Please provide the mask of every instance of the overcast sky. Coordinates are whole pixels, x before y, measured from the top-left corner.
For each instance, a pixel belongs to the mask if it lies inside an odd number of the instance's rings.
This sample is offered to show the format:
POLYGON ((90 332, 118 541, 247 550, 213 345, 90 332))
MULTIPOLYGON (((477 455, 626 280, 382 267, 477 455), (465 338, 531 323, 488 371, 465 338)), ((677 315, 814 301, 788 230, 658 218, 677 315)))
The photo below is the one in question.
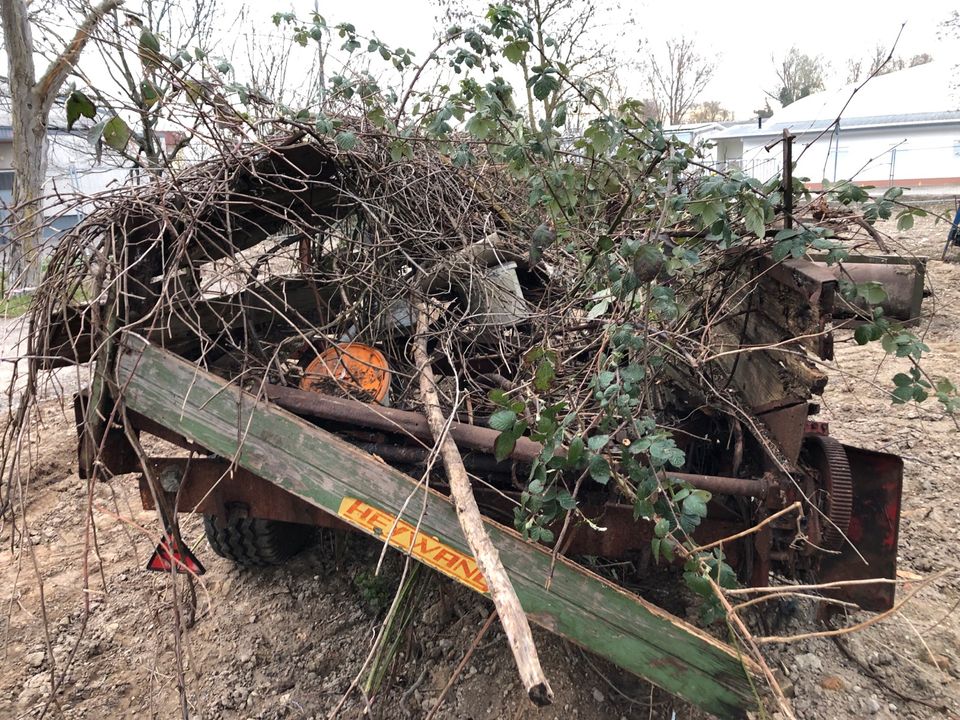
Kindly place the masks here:
MULTIPOLYGON (((831 64, 833 84, 845 84, 848 57, 869 56, 878 43, 888 47, 894 42, 902 23, 907 22, 896 51, 906 57, 926 52, 939 61, 960 62, 960 37, 940 38, 944 34, 939 25, 959 4, 954 0, 923 0, 912 2, 880 0, 865 2, 813 0, 790 4, 745 0, 666 2, 654 0, 624 1, 608 20, 611 35, 621 34, 620 46, 627 57, 640 57, 636 47, 642 37, 655 44, 669 37, 685 36, 695 38, 702 53, 716 60, 715 77, 700 99, 717 99, 739 117, 746 117, 763 104, 763 89, 773 89, 777 83, 771 59, 793 45, 810 54, 822 54, 831 64), (628 27, 624 21, 632 17, 634 24, 628 27)), ((318 0, 320 11, 330 24, 349 20, 362 32, 375 32, 386 44, 413 48, 421 58, 429 49, 440 26, 436 3, 429 0, 318 0)), ((269 16, 277 10, 292 10, 305 17, 314 7, 314 0, 248 4, 253 17, 269 32, 269 16)), ((627 86, 637 95, 644 94, 640 78, 627 86)), ((239 0, 221 0, 228 9, 241 7, 239 0)))
MULTIPOLYGON (((790 4, 791 15, 784 15, 785 4, 754 0, 693 0, 665 2, 658 0, 620 0, 618 10, 616 0, 594 0, 601 7, 614 8, 602 16, 600 31, 615 39, 622 58, 635 62, 646 57, 640 41, 656 49, 666 38, 686 37, 694 39, 700 52, 714 61, 716 73, 699 100, 717 100, 741 119, 748 119, 764 102, 764 90, 777 90, 772 56, 780 57, 794 44, 807 54, 822 55, 830 64, 829 86, 845 85, 849 58, 869 58, 878 44, 890 47, 905 22, 896 53, 906 58, 927 52, 938 62, 960 64, 960 37, 948 35, 940 25, 960 3, 956 0, 870 0, 863 2, 812 0, 790 4)), ((307 18, 316 4, 331 26, 344 21, 353 22, 362 35, 374 34, 390 46, 411 48, 423 59, 445 25, 436 19, 440 13, 436 0, 219 0, 219 54, 229 55, 240 72, 249 35, 255 31, 271 51, 279 52, 290 32, 273 26, 270 17, 276 11, 292 11, 307 18), (235 19, 245 8, 245 19, 241 26, 235 19)), ((643 74, 625 64, 620 79, 631 96, 649 97, 643 74)), ((313 50, 298 51, 286 82, 303 85, 304 70, 309 64, 313 50)), ((64 36, 74 32, 68 21, 58 27, 64 36)), ((87 53, 85 59, 96 81, 101 80, 87 53)), ((138 9, 140 0, 128 0, 124 8, 138 9)), ((485 0, 468 0, 473 7, 482 8, 485 0)), ((0 70, 5 71, 5 57, 0 53, 0 70)), ((943 93, 943 88, 929 88, 930 93, 943 93)), ((954 74, 960 80, 960 66, 954 74)))

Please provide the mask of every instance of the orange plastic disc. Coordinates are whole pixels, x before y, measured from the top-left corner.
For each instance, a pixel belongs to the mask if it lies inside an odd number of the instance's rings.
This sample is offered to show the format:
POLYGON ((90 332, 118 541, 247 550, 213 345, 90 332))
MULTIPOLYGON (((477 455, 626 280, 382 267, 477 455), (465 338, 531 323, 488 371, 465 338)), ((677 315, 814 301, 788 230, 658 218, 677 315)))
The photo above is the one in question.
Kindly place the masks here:
POLYGON ((337 389, 351 391, 361 391, 370 402, 382 403, 387 396, 390 384, 390 374, 385 356, 374 348, 358 343, 348 343, 341 345, 336 345, 324 351, 306 367, 301 383, 301 389, 317 392, 328 393, 337 389))

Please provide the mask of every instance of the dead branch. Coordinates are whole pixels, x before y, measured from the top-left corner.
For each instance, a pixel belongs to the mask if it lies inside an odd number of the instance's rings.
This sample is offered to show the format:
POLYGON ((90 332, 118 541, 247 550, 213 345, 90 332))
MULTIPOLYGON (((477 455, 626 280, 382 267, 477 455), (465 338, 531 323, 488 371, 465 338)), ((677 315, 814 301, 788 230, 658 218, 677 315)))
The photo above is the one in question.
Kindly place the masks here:
POLYGON ((521 680, 530 700, 539 706, 551 704, 553 693, 541 667, 527 618, 509 578, 500 561, 498 552, 483 527, 483 521, 461 456, 456 444, 446 431, 436 383, 427 348, 428 314, 424 304, 417 304, 418 332, 413 347, 415 361, 420 374, 419 385, 425 412, 436 442, 440 445, 440 451, 458 518, 466 540, 490 589, 490 593, 518 668, 521 680))

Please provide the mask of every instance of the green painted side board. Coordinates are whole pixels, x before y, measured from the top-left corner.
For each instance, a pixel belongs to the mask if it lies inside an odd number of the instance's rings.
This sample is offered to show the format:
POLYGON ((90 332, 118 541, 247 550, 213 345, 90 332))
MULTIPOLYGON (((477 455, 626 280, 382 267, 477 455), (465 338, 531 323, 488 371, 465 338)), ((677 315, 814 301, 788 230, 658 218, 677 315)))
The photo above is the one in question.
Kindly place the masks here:
MULTIPOLYGON (((327 432, 220 379, 134 335, 126 335, 117 362, 118 379, 127 406, 300 497, 307 502, 335 514, 343 497, 356 497, 393 515, 398 514, 414 525, 426 502, 421 531, 469 554, 453 506, 446 497, 417 486, 415 481, 327 432)), ((655 606, 563 558, 558 559, 550 589, 544 587, 550 564, 550 553, 542 547, 525 541, 513 530, 486 519, 486 528, 499 553, 523 606, 532 621, 720 717, 740 717, 757 703, 747 673, 757 671, 746 667, 734 649, 655 606)))

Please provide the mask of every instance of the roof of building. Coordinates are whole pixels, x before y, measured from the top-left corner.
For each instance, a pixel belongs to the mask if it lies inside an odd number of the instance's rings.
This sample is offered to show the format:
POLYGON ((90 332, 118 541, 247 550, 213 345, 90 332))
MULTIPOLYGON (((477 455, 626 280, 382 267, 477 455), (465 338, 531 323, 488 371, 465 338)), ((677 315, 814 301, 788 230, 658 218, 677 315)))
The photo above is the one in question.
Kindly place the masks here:
POLYGON ((843 128, 866 128, 960 122, 960 89, 957 82, 960 77, 960 69, 952 63, 934 61, 926 64, 875 77, 860 87, 856 84, 812 94, 777 111, 759 128, 754 123, 735 126, 709 135, 711 140, 742 137, 780 135, 785 128, 797 133, 820 131, 831 126, 839 116, 843 128))

